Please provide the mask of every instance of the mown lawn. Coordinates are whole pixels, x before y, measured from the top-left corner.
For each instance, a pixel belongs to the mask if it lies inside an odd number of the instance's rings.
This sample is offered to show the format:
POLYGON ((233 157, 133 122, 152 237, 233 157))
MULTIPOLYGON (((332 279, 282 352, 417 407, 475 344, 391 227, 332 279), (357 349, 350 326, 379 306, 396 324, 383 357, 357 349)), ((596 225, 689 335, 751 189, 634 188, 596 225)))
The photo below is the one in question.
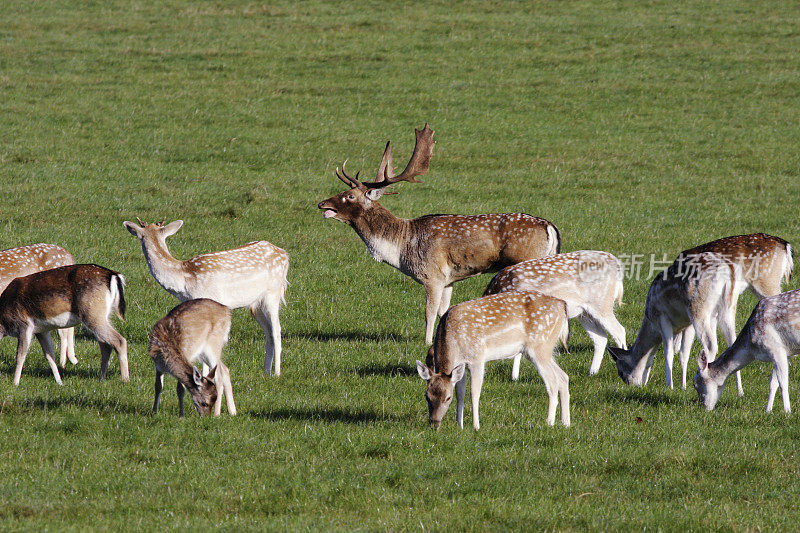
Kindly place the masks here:
MULTIPOLYGON (((11 1, 0 10, 0 247, 47 241, 67 247, 79 260, 115 268, 127 277, 128 317, 120 330, 130 343, 131 383, 122 385, 114 362, 107 382, 96 381, 100 353, 91 337, 79 337, 79 365, 64 370, 64 387, 56 386, 38 347, 32 349, 19 388, 11 389, 15 340, 0 342, 0 529, 156 529, 173 528, 361 530, 462 529, 744 530, 797 528, 799 426, 795 415, 764 414, 770 368, 758 363, 744 370, 745 398, 728 386, 715 412, 703 412, 693 391, 665 390, 661 362, 644 390, 625 387, 607 359, 599 376, 589 378, 590 339, 575 325, 570 353, 558 357, 571 379, 573 428, 545 427, 546 398, 541 380, 527 364, 518 383, 510 382, 510 362, 490 366, 482 398, 482 430, 457 430, 451 412, 438 433, 427 428, 422 384, 413 363, 425 356, 422 288, 386 265, 375 264, 352 229, 322 218, 315 204, 342 189, 332 170, 347 157, 349 169, 375 173, 385 141, 392 138, 396 165, 403 165, 412 148, 413 128, 429 121, 439 142, 424 185, 403 184, 381 202, 398 215, 523 211, 552 220, 562 231, 565 251, 587 249, 672 258, 682 249, 722 236, 763 230, 800 245, 796 203, 800 195, 798 96, 800 92, 800 9, 792 2, 485 2, 459 3, 129 2, 11 1), (245 310, 236 311, 226 358, 231 370, 239 417, 178 419, 173 380, 168 380, 159 416, 151 415, 154 369, 146 351, 149 328, 176 303, 149 275, 139 244, 121 225, 135 217, 186 221, 170 245, 180 259, 265 238, 291 253, 290 286, 283 315, 285 373, 279 378, 261 376, 264 336, 245 310)), ((631 343, 641 320, 650 264, 638 279, 628 279, 620 315, 631 343)), ((454 302, 480 295, 488 275, 457 284, 454 302)), ((738 310, 741 327, 756 300, 748 294, 738 310)), ((800 370, 791 368, 792 399, 799 403, 800 370)))

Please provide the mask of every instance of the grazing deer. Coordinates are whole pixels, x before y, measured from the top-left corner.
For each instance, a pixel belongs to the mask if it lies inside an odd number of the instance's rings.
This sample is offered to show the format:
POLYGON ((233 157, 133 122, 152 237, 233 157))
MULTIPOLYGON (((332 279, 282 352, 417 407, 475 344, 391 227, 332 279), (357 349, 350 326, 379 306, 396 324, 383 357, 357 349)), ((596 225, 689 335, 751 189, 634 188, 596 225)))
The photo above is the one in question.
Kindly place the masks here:
POLYGON ((226 396, 228 413, 235 416, 236 411, 228 367, 222 363, 221 356, 222 348, 227 341, 231 323, 231 313, 228 307, 209 299, 196 299, 183 302, 174 308, 154 325, 150 338, 149 352, 156 368, 154 414, 158 413, 160 397, 162 391, 164 374, 168 373, 177 379, 177 393, 180 417, 184 416, 183 400, 185 388, 189 391, 196 409, 201 416, 211 413, 218 417, 221 412, 222 397, 226 396), (199 360, 211 369, 207 377, 203 377, 193 363, 199 360))
POLYGON ((362 182, 346 173, 344 164, 340 175, 336 168, 336 176, 350 188, 317 204, 325 218, 332 218, 350 225, 364 242, 373 258, 391 265, 425 287, 426 344, 432 344, 436 317, 444 314, 449 307, 453 284, 458 281, 526 260, 556 253, 560 250, 560 233, 554 225, 546 220, 521 213, 473 215, 429 215, 414 219, 397 218, 377 202, 390 186, 402 181, 419 182, 414 178, 427 172, 434 147, 433 132, 426 123, 424 130, 415 130, 416 144, 409 163, 400 175, 394 176, 390 143, 387 143, 375 182, 362 182))
MULTIPOLYGON (((0 251, 0 294, 13 279, 44 270, 75 264, 73 256, 66 250, 56 245, 40 243, 31 245, 17 247, 0 251)), ((74 351, 74 328, 57 329, 60 340, 60 366, 65 367, 67 359, 73 364, 78 364, 74 351)))
POLYGON ((164 225, 164 222, 147 224, 137 218, 138 224, 126 221, 124 225, 129 232, 140 239, 145 259, 154 278, 165 290, 182 302, 192 299, 207 298, 214 300, 232 309, 248 307, 265 334, 267 341, 264 364, 264 373, 269 375, 274 358, 275 375, 280 376, 281 358, 281 328, 279 320, 279 310, 288 282, 289 257, 288 253, 266 241, 256 241, 234 249, 204 254, 185 261, 175 259, 167 248, 166 239, 177 232, 183 224, 182 219, 164 225))
POLYGON ((430 368, 420 361, 416 362, 419 376, 427 382, 426 397, 431 427, 438 429, 451 402, 454 387, 457 401, 457 420, 459 427, 463 428, 463 410, 467 366, 470 371, 473 424, 475 431, 479 429, 479 403, 486 362, 493 360, 510 358, 521 352, 535 365, 544 382, 549 398, 547 424, 554 425, 557 405, 560 397, 562 424, 570 426, 568 377, 555 362, 553 351, 558 340, 565 341, 568 330, 565 301, 532 291, 528 292, 509 292, 487 296, 459 304, 448 310, 439 323, 435 341, 432 348, 434 368, 430 368))
MULTIPOLYGON (((735 293, 738 266, 711 252, 694 254, 688 261, 676 260, 665 272, 658 274, 652 283, 647 295, 643 322, 635 341, 629 350, 606 347, 616 363, 619 375, 628 385, 643 386, 647 383, 655 352, 660 341, 663 345, 666 369, 666 383, 669 388, 673 387, 672 366, 677 340, 682 339, 680 358, 682 376, 681 387, 686 388, 686 374, 691 345, 695 331, 703 347, 712 357, 717 353, 716 327, 718 321, 728 343, 732 343, 735 337, 735 302, 739 295, 735 293)), ((741 389, 740 379, 737 374, 737 383, 741 389)))
POLYGON ((790 413, 788 362, 788 356, 800 353, 800 290, 795 290, 764 298, 757 304, 738 337, 719 358, 710 363, 705 353, 701 351, 698 361, 698 370, 692 382, 702 405, 709 411, 713 409, 719 398, 726 380, 731 375, 755 360, 773 363, 773 369, 769 386, 769 393, 766 412, 771 412, 778 386, 781 388, 784 411, 790 413))
MULTIPOLYGON (((621 303, 623 291, 623 267, 619 260, 610 253, 598 251, 575 251, 522 262, 502 269, 491 281, 483 294, 487 295, 510 291, 538 291, 566 302, 568 318, 577 318, 593 342, 594 354, 590 368, 590 374, 595 374, 599 371, 607 341, 606 332, 612 336, 618 347, 627 348, 624 328, 614 314, 614 302, 621 303)), ((517 354, 513 360, 512 380, 518 380, 521 354, 517 354)))
POLYGON ((101 356, 100 380, 105 378, 112 348, 118 353, 122 382, 129 381, 126 340, 114 329, 109 320, 112 310, 123 320, 125 312, 124 287, 125 281, 122 275, 106 268, 89 264, 80 264, 55 268, 14 279, 0 296, 0 337, 6 335, 18 338, 17 361, 13 382, 14 387, 19 384, 22 369, 34 334, 40 343, 57 383, 63 384, 54 358, 52 342, 49 331, 58 328, 69 328, 81 323, 95 335, 100 346, 101 356))

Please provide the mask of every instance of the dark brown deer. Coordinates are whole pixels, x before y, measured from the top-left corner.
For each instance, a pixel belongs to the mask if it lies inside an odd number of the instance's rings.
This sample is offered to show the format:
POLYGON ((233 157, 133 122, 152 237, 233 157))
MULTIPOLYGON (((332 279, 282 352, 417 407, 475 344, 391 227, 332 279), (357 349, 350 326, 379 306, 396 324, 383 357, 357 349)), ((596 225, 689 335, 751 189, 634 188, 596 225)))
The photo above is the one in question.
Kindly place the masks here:
POLYGON ((34 335, 41 345, 48 363, 58 384, 63 384, 54 357, 52 342, 49 332, 54 329, 69 328, 81 323, 94 334, 100 344, 101 356, 100 380, 106 377, 112 347, 118 354, 122 381, 129 381, 126 340, 114 329, 109 320, 112 311, 124 319, 125 308, 124 291, 124 276, 106 268, 90 264, 63 266, 14 279, 0 296, 0 336, 10 336, 18 338, 17 361, 13 382, 14 387, 18 385, 25 359, 34 335))
POLYGON ((522 213, 471 215, 429 215, 414 219, 397 218, 377 202, 389 186, 404 181, 417 183, 416 177, 427 173, 434 146, 433 132, 426 123, 423 130, 416 130, 416 144, 409 163, 400 175, 394 176, 391 146, 387 143, 375 182, 360 182, 357 172, 354 178, 348 175, 343 164, 341 173, 336 168, 336 176, 350 188, 317 204, 325 218, 333 218, 350 225, 364 242, 374 259, 391 265, 424 286, 426 294, 426 344, 432 344, 436 317, 444 314, 449 307, 453 284, 468 277, 499 270, 512 264, 560 252, 560 234, 556 226, 546 220, 522 213))

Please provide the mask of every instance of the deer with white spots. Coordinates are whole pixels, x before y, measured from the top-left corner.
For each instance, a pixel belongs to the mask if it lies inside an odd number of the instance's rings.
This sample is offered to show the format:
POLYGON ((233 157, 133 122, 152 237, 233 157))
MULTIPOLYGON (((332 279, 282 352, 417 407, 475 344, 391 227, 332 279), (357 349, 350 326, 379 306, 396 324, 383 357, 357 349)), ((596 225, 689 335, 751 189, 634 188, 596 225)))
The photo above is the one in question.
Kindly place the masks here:
POLYGON ((426 344, 432 344, 436 317, 444 314, 450 306, 453 283, 479 274, 496 271, 518 262, 557 253, 560 249, 560 234, 556 226, 546 220, 521 213, 472 215, 430 215, 412 219, 398 218, 377 202, 391 185, 404 181, 418 183, 417 177, 427 173, 434 148, 433 132, 426 123, 424 130, 415 130, 416 138, 415 148, 408 164, 400 175, 394 176, 391 146, 387 143, 375 182, 360 182, 357 172, 354 178, 348 175, 343 164, 341 173, 336 168, 336 176, 350 188, 317 204, 325 216, 349 224, 363 241, 374 259, 392 266, 424 286, 425 294, 426 344))
MULTIPOLYGON (((41 243, 17 247, 0 251, 0 294, 13 279, 44 270, 75 264, 74 257, 66 250, 56 245, 41 243)), ((57 329, 60 341, 60 365, 63 369, 68 358, 73 365, 77 363, 74 350, 74 328, 57 329)))
POLYGON ((279 320, 279 311, 288 282, 289 256, 287 252, 266 241, 255 241, 235 249, 203 254, 184 261, 174 258, 167 248, 166 239, 181 228, 183 221, 177 220, 166 225, 162 222, 146 224, 137 218, 138 224, 127 221, 123 224, 129 232, 140 239, 143 252, 150 271, 156 281, 168 292, 182 302, 193 299, 204 298, 211 299, 232 309, 247 307, 265 334, 267 342, 263 372, 268 375, 271 371, 273 360, 275 375, 279 377, 281 369, 281 328, 279 320))
POLYGON ((459 304, 448 310, 439 323, 434 343, 428 353, 434 368, 416 361, 419 376, 428 383, 425 395, 429 410, 429 424, 437 430, 451 402, 455 388, 457 404, 456 416, 459 427, 463 428, 463 411, 467 368, 470 372, 473 427, 479 429, 479 404, 486 362, 511 358, 521 352, 533 363, 543 380, 549 397, 547 424, 554 425, 557 406, 560 398, 562 424, 570 426, 568 376, 556 363, 553 352, 558 341, 565 342, 568 333, 566 303, 562 300, 533 291, 529 292, 508 292, 487 296, 459 304))
POLYGON ((788 356, 800 353, 800 290, 794 290, 773 296, 764 298, 757 304, 739 335, 733 343, 719 358, 709 363, 704 351, 698 357, 698 369, 693 382, 701 403, 709 411, 713 409, 719 398, 726 380, 732 373, 737 372, 755 360, 771 362, 773 366, 769 387, 769 393, 766 412, 771 412, 778 386, 781 388, 784 411, 790 413, 788 362, 788 356))
POLYGON ((18 385, 29 348, 34 335, 39 342, 56 381, 60 386, 62 382, 55 360, 49 331, 55 329, 72 327, 81 323, 95 335, 100 346, 101 356, 100 379, 105 379, 112 349, 118 353, 122 381, 127 382, 129 378, 126 340, 114 329, 109 320, 112 311, 124 320, 125 307, 124 292, 124 276, 106 268, 90 264, 79 264, 50 269, 14 279, 0 295, 0 336, 12 336, 18 339, 16 368, 12 385, 18 385))
POLYGON ((180 418, 184 416, 183 400, 185 390, 188 390, 197 411, 202 416, 212 413, 216 416, 220 415, 223 395, 226 397, 228 414, 236 415, 229 369, 221 360, 223 347, 228 339, 231 322, 231 313, 228 307, 209 299, 197 299, 184 302, 174 308, 154 325, 150 336, 149 353, 156 368, 154 414, 158 413, 164 374, 168 373, 177 379, 177 392, 180 418), (205 378, 192 364, 196 361, 200 361, 211 369, 205 378))
MULTIPOLYGON (((606 347, 616 363, 619 376, 629 385, 643 386, 647 383, 655 354, 659 344, 663 344, 666 370, 666 383, 669 388, 673 388, 672 367, 677 340, 682 339, 682 345, 680 349, 681 387, 686 389, 686 374, 691 344, 696 333, 703 347, 712 359, 718 351, 716 329, 719 324, 729 345, 735 339, 736 280, 740 279, 739 266, 714 253, 704 252, 692 255, 691 259, 677 260, 665 271, 657 275, 651 285, 647 295, 642 325, 630 350, 620 348, 606 347)), ((737 373, 737 384, 742 395, 740 378, 737 373)))
MULTIPOLYGON (((502 269, 491 281, 483 294, 487 295, 510 291, 537 291, 566 301, 568 318, 577 318, 594 344, 594 354, 590 368, 590 374, 596 374, 599 370, 608 340, 606 334, 611 335, 618 347, 627 348, 625 330, 614 314, 614 304, 622 302, 623 288, 623 266, 616 257, 606 252, 585 250, 554 255, 522 262, 502 269)), ((518 380, 521 354, 517 354, 513 360, 512 379, 518 380)))

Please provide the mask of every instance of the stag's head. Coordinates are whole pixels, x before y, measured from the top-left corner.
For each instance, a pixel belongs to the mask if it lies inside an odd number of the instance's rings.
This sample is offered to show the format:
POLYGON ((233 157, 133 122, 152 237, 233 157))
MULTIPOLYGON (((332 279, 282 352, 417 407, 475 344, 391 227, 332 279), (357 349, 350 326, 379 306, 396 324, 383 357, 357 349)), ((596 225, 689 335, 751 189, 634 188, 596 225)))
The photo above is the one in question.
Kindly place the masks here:
POLYGON ((429 423, 432 428, 439 429, 443 418, 447 411, 452 400, 455 384, 459 382, 465 375, 465 362, 455 366, 450 374, 443 372, 432 372, 431 369, 420 361, 416 361, 417 368, 419 376, 427 382, 427 386, 425 396, 429 411, 429 423))
POLYGON ((388 187, 401 181, 420 182, 414 177, 423 175, 427 172, 432 155, 435 142, 433 138, 434 131, 426 124, 422 131, 415 128, 416 140, 414 151, 408 164, 400 175, 394 176, 390 142, 387 143, 375 182, 360 182, 358 172, 353 176, 348 175, 345 168, 346 162, 342 165, 341 174, 338 167, 335 172, 336 177, 346 184, 349 189, 319 203, 318 208, 322 210, 324 218, 332 218, 350 224, 362 217, 365 211, 371 208, 373 202, 386 193, 388 187))
POLYGON ((123 222, 124 227, 133 235, 140 239, 144 245, 146 241, 153 240, 164 243, 166 238, 176 233, 181 228, 183 221, 177 220, 165 225, 166 218, 160 222, 152 223, 146 223, 137 217, 138 224, 128 221, 123 222))

